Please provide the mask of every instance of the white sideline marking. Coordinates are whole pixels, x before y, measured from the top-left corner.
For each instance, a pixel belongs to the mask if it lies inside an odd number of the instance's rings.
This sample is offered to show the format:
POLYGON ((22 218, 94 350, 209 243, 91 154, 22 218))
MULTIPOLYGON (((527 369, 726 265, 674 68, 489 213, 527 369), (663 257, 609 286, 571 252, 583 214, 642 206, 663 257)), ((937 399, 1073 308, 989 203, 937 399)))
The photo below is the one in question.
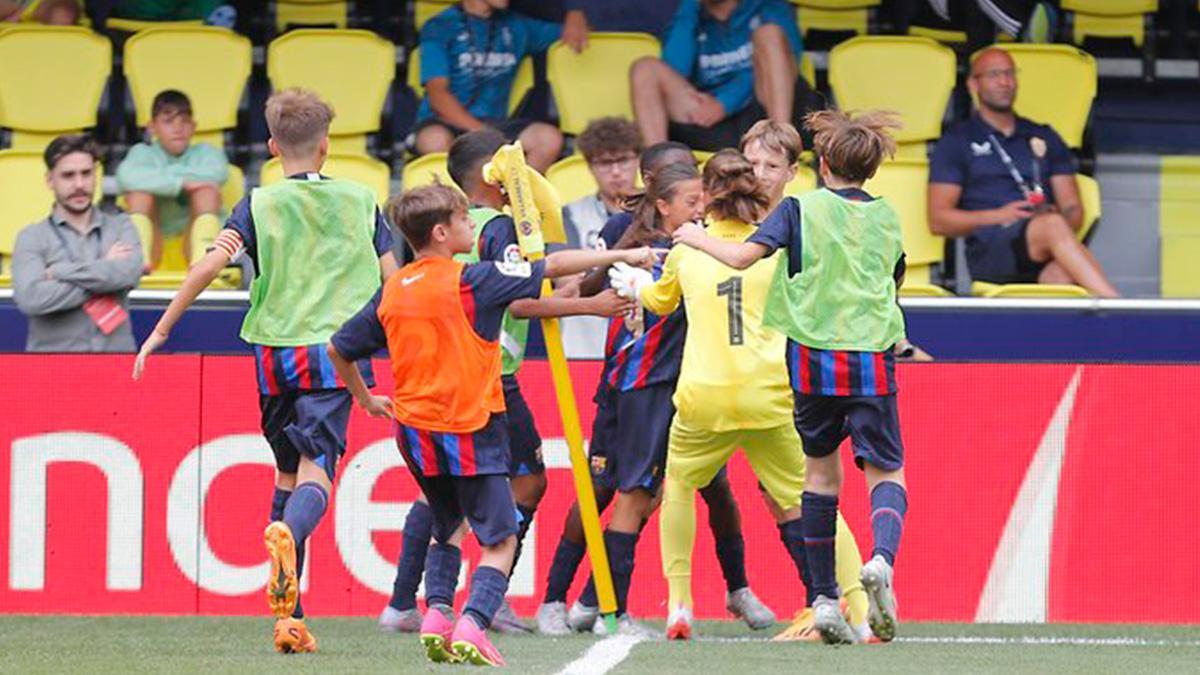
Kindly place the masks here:
POLYGON ((584 654, 564 667, 557 675, 602 675, 620 664, 628 655, 635 645, 645 640, 644 637, 631 635, 615 635, 606 638, 592 645, 584 654))
MULTIPOLYGON (((895 643, 927 644, 1001 645, 1028 645, 1105 646, 1158 647, 1187 647, 1200 648, 1200 641, 1149 640, 1140 638, 1124 637, 1102 638, 1019 636, 1007 637, 967 636, 940 636, 918 637, 897 637, 895 643)), ((697 637, 696 641, 714 643, 743 643, 768 642, 768 639, 748 637, 697 637)))

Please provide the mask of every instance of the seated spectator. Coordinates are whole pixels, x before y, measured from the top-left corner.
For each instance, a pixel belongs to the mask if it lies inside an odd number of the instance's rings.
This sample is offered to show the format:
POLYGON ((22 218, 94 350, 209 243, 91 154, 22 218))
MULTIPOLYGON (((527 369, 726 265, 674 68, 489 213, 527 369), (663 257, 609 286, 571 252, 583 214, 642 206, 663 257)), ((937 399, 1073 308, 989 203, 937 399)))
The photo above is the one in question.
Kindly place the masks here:
MULTIPOLYGON (((568 247, 592 249, 604 244, 598 235, 610 217, 623 211, 624 200, 634 193, 639 154, 642 150, 641 140, 635 125, 625 119, 617 117, 605 117, 592 120, 576 140, 577 147, 586 160, 598 187, 597 193, 585 196, 565 205, 563 211, 568 247)), ((602 358, 607 328, 607 319, 591 316, 578 316, 561 319, 563 342, 569 358, 602 358)), ((580 278, 557 285, 561 290, 578 284, 580 278)))
POLYGON ((48 171, 47 182, 55 197, 50 216, 21 230, 14 246, 12 269, 14 299, 19 310, 29 318, 27 351, 56 352, 133 352, 135 348, 128 313, 127 292, 136 286, 144 266, 136 230, 127 216, 106 214, 93 205, 99 149, 89 137, 78 135, 56 137, 46 148, 44 156, 48 171))
POLYGON ((521 140, 530 165, 542 172, 560 156, 563 140, 561 132, 553 125, 522 118, 509 118, 507 114, 509 94, 520 63, 526 56, 545 50, 562 35, 562 26, 529 18, 507 11, 508 0, 464 0, 431 18, 421 29, 421 80, 426 96, 419 109, 414 134, 416 153, 446 152, 456 136, 488 126, 501 131, 508 140, 521 140))
POLYGON ((564 206, 564 221, 568 245, 574 248, 594 248, 599 232, 610 216, 621 211, 623 200, 634 192, 639 156, 643 146, 636 126, 620 117, 606 117, 592 120, 577 139, 576 146, 585 159, 598 187, 597 193, 580 198, 564 206))
POLYGON ((771 199, 770 210, 774 209, 784 197, 787 186, 796 176, 803 147, 800 134, 795 127, 788 123, 781 123, 769 120, 761 120, 753 125, 742 137, 739 148, 752 165, 756 176, 766 189, 771 199))
POLYGON ((633 108, 645 144, 654 144, 672 138, 697 149, 714 150, 736 146, 741 135, 762 117, 799 126, 812 94, 805 80, 797 72, 803 49, 793 6, 782 0, 682 0, 664 39, 662 59, 647 57, 635 62, 630 72, 633 108))
POLYGON ((189 21, 200 20, 232 28, 232 20, 227 15, 236 16, 233 8, 227 0, 118 0, 114 2, 108 0, 103 3, 112 7, 112 16, 143 21, 189 21))
POLYGON ((894 0, 891 4, 892 20, 899 34, 907 33, 910 24, 942 30, 961 31, 967 34, 966 52, 972 53, 996 41, 997 35, 1003 34, 1024 42, 1050 42, 1055 32, 1057 12, 1051 3, 1035 0, 968 0, 957 2, 946 0, 894 0))
POLYGON ((931 158, 928 197, 930 231, 946 237, 966 237, 966 256, 972 279, 995 283, 1035 283, 1078 284, 1099 297, 1118 297, 1092 253, 1075 236, 1083 224, 1083 213, 1074 176, 1076 170, 1072 154, 1055 130, 1016 115, 1012 109, 1018 88, 1014 60, 1003 50, 989 49, 973 62, 967 85, 979 104, 970 119, 957 125, 940 139, 931 158))
POLYGON ((221 187, 228 175, 227 158, 220 149, 205 143, 192 143, 195 128, 190 101, 185 94, 176 90, 165 90, 154 98, 148 130, 154 140, 150 143, 140 143, 132 147, 118 168, 116 178, 142 242, 143 253, 151 269, 186 270, 190 263, 202 257, 221 228, 221 187))
POLYGON ((23 22, 38 23, 48 25, 73 25, 77 23, 81 15, 80 0, 0 0, 0 22, 23 22))

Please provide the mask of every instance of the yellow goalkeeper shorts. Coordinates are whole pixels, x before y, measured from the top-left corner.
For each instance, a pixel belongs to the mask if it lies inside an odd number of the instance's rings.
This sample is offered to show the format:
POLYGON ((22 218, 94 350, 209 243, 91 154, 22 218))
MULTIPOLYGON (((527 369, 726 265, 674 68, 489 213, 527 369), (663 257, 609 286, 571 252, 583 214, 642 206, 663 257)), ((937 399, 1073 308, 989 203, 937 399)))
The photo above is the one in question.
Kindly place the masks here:
POLYGON ((793 424, 789 423, 772 428, 717 431, 690 428, 676 416, 670 431, 666 473, 685 486, 699 489, 709 484, 738 448, 742 448, 755 474, 773 500, 784 510, 799 507, 805 479, 805 462, 800 439, 793 424))

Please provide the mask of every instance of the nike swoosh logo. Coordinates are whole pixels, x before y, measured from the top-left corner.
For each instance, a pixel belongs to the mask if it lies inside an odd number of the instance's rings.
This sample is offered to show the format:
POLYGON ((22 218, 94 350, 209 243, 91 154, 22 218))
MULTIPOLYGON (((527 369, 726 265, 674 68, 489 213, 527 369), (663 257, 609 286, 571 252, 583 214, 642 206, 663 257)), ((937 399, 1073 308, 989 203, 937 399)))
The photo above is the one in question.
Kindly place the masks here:
POLYGON ((419 280, 425 276, 423 272, 419 274, 411 277, 402 278, 401 281, 402 285, 406 287, 419 280))

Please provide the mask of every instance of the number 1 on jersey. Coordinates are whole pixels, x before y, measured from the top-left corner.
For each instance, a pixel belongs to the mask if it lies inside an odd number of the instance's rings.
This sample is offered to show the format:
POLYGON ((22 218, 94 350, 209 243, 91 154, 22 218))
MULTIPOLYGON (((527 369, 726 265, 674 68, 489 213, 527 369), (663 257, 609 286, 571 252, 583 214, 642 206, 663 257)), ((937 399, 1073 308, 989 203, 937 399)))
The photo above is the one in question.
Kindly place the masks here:
POLYGON ((734 276, 717 285, 717 296, 728 296, 728 315, 729 343, 733 346, 744 345, 744 339, 742 308, 743 304, 742 277, 734 276))

